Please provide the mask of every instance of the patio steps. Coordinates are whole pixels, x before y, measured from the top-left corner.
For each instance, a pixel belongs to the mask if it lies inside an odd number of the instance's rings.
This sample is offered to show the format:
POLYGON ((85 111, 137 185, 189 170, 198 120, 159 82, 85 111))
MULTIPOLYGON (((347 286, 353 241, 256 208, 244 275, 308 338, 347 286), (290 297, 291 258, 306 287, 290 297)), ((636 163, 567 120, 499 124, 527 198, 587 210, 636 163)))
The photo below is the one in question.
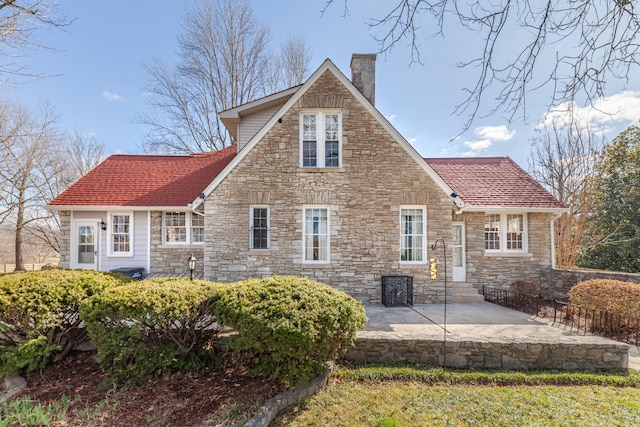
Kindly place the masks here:
POLYGON ((484 296, 479 293, 478 289, 474 288, 471 284, 463 282, 452 282, 447 284, 448 291, 447 294, 447 303, 476 303, 484 301, 484 296))

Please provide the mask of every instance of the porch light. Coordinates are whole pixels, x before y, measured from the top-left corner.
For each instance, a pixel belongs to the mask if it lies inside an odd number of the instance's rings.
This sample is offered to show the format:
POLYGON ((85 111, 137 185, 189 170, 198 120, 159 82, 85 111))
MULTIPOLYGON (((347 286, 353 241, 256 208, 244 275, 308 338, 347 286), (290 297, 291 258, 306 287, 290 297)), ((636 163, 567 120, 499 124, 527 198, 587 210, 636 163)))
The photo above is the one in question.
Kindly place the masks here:
POLYGON ((99 223, 101 230, 106 231, 107 227, 107 225, 104 221, 104 220, 101 219, 100 224, 99 223))
POLYGON ((196 259, 192 253, 188 260, 188 267, 190 271, 190 280, 193 280, 193 273, 195 268, 196 260, 196 259))

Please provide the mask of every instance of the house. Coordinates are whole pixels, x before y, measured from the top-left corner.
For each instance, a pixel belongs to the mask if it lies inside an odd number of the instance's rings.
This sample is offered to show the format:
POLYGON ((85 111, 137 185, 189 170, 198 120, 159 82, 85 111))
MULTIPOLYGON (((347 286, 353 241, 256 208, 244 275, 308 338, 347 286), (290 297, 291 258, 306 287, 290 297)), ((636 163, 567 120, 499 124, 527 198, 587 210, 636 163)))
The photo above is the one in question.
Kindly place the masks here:
POLYGON ((221 151, 183 156, 113 155, 52 201, 48 207, 59 211, 61 219, 61 263, 64 267, 109 270, 120 267, 142 267, 149 273, 161 275, 186 274, 188 257, 193 253, 197 260, 196 271, 209 280, 227 282, 279 274, 306 276, 329 284, 367 302, 380 303, 382 295, 382 276, 412 276, 415 303, 442 301, 444 294, 444 252, 449 266, 446 276, 459 302, 481 285, 506 285, 518 280, 538 281, 541 269, 553 266, 553 216, 567 209, 509 158, 423 159, 375 107, 375 55, 355 55, 351 58, 352 82, 328 58, 305 83, 221 113, 221 118, 237 144, 221 151), (429 278, 429 259, 438 258, 438 279, 429 278), (446 247, 431 248, 441 238, 446 247))

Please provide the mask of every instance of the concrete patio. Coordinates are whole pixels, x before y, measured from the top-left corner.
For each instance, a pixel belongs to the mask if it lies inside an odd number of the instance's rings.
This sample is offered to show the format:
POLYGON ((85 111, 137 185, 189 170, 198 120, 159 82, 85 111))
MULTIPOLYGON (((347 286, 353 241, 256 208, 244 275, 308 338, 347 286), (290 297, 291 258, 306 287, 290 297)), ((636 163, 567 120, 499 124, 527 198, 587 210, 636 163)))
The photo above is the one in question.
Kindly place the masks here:
POLYGON ((355 347, 347 352, 346 359, 361 363, 392 363, 397 362, 426 363, 453 367, 523 369, 612 370, 632 368, 640 370, 640 360, 636 348, 609 339, 593 336, 578 335, 561 327, 552 326, 549 320, 540 318, 485 302, 447 304, 446 321, 446 335, 444 304, 423 304, 412 307, 385 307, 381 305, 365 305, 368 321, 364 330, 358 333, 355 347))

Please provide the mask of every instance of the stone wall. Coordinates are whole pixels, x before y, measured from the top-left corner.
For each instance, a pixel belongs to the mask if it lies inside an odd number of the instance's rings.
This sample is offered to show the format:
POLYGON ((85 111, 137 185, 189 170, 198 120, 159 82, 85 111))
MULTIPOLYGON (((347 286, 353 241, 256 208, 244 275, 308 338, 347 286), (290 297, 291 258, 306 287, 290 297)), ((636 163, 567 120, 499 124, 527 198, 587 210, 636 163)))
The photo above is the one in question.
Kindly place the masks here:
POLYGON ((640 274, 607 271, 601 270, 556 269, 547 268, 541 270, 540 279, 542 297, 548 299, 567 300, 567 292, 576 284, 587 280, 596 279, 609 279, 640 284, 640 274))
POLYGON ((205 230, 208 241, 205 251, 205 277, 211 280, 227 282, 276 274, 304 276, 327 283, 363 301, 381 303, 381 275, 401 274, 414 275, 414 298, 418 303, 435 302, 444 295, 443 277, 431 282, 428 275, 428 264, 410 265, 400 263, 400 205, 426 205, 427 249, 426 259, 433 255, 430 246, 439 237, 451 242, 452 202, 415 161, 331 73, 327 71, 316 83, 274 126, 260 142, 234 169, 205 201, 205 230), (299 114, 303 108, 339 108, 342 114, 342 168, 300 169, 299 114), (330 262, 319 265, 302 263, 303 210, 306 205, 321 205, 329 208, 330 242, 330 262), (249 246, 249 214, 251 205, 269 205, 271 248, 266 251, 250 251, 249 246))
POLYGON ((60 225, 60 233, 59 238, 60 252, 60 268, 70 268, 70 255, 71 249, 70 244, 71 222, 71 215, 70 211, 59 211, 60 225))
POLYGON ((543 213, 527 213, 528 239, 528 249, 526 253, 497 254, 485 252, 484 231, 484 213, 478 212, 455 215, 454 220, 465 222, 466 233, 467 265, 466 281, 475 287, 490 286, 507 289, 511 283, 521 280, 539 283, 541 269, 551 267, 551 245, 550 228, 551 214, 543 213))
POLYGON ((483 368, 513 370, 534 369, 551 369, 591 371, 628 369, 628 345, 596 337, 580 337, 580 342, 567 336, 558 341, 557 337, 548 340, 538 339, 530 342, 505 337, 473 341, 461 338, 448 339, 444 348, 442 340, 429 340, 415 334, 365 331, 358 333, 354 347, 348 350, 344 358, 355 363, 382 363, 389 364, 403 362, 443 366, 443 358, 447 367, 462 368, 483 368))
POLYGON ((203 272, 204 261, 203 263, 204 245, 200 244, 182 245, 176 244, 172 245, 162 244, 162 212, 154 211, 151 214, 151 256, 150 265, 151 273, 155 275, 184 275, 189 273, 188 264, 188 258, 193 254, 196 259, 196 267, 194 271, 194 276, 200 276, 203 272))

